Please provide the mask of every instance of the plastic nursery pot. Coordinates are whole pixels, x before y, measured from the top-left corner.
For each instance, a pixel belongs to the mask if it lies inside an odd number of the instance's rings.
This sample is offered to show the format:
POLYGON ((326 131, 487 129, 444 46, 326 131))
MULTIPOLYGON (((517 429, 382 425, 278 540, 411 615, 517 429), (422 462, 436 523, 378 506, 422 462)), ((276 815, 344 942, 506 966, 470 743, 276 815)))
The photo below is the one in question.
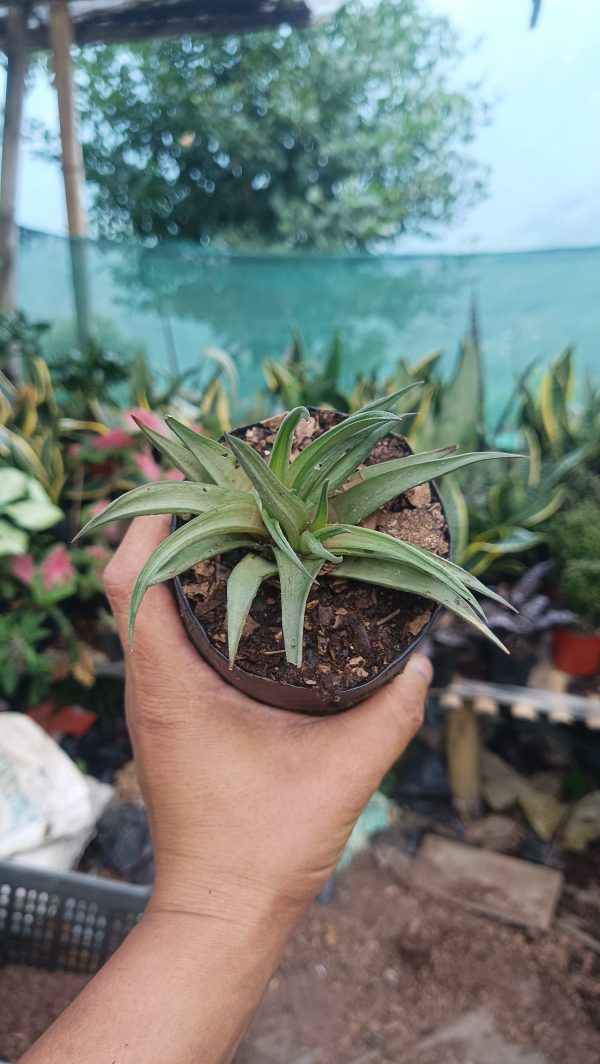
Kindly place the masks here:
POLYGON ((558 628, 554 630, 552 655, 553 663, 556 668, 573 676, 590 676, 600 669, 600 632, 589 635, 568 629, 558 628))
MULTIPOLYGON (((440 608, 432 603, 431 615, 417 635, 375 676, 368 680, 346 689, 336 691, 335 700, 331 699, 330 693, 317 688, 280 682, 254 674, 236 665, 230 669, 228 658, 211 642, 203 625, 197 617, 184 591, 181 577, 176 577, 172 583, 179 610, 188 636, 202 657, 228 682, 255 700, 289 711, 293 711, 315 716, 325 716, 344 711, 361 702, 401 672, 405 661, 429 631, 440 608)), ((444 536, 450 546, 450 537, 447 518, 440 495, 434 482, 430 482, 433 502, 439 503, 444 521, 444 536)), ((234 435, 243 437, 248 430, 263 423, 258 422, 234 430, 234 435)), ((404 438, 400 437, 406 454, 413 454, 412 450, 404 438)), ((332 411, 327 411, 341 421, 346 416, 332 411)), ((177 527, 178 519, 174 516, 171 527, 172 532, 177 527)), ((311 408, 311 414, 318 413, 311 408)))

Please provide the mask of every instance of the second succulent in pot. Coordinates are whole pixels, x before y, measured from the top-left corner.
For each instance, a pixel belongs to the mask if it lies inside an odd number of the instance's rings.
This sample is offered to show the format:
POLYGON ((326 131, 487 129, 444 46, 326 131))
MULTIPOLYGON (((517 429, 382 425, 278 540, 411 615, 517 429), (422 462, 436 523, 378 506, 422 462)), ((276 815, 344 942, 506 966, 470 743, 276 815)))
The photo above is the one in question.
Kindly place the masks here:
POLYGON ((502 647, 487 625, 475 593, 502 601, 480 581, 444 558, 360 523, 387 503, 415 487, 475 462, 497 456, 493 452, 456 455, 453 445, 368 466, 362 465, 385 435, 398 430, 402 419, 390 409, 405 389, 363 408, 322 434, 291 459, 295 429, 310 413, 304 406, 291 410, 281 422, 267 462, 245 441, 227 434, 224 445, 203 436, 172 418, 165 419, 175 438, 170 439, 140 425, 154 447, 186 476, 184 481, 142 485, 116 500, 84 528, 85 533, 122 518, 161 513, 187 516, 180 526, 163 542, 144 565, 135 584, 130 606, 130 639, 144 592, 151 586, 173 578, 205 560, 240 548, 245 552, 232 570, 227 587, 227 626, 229 662, 233 667, 242 633, 257 592, 265 578, 277 577, 280 585, 283 640, 287 661, 298 667, 302 665, 304 614, 309 591, 319 577, 335 576, 418 595, 443 605, 502 647))

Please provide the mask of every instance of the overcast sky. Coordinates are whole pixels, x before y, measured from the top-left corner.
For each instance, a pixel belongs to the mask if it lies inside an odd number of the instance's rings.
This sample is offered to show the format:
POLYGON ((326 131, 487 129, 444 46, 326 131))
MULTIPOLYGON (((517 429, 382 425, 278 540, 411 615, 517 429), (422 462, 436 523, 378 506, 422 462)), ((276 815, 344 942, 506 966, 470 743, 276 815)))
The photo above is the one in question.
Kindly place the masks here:
MULTIPOLYGON (((465 79, 482 78, 488 95, 495 101, 491 125, 480 132, 473 151, 491 169, 489 197, 433 241, 404 240, 400 251, 494 251, 600 245, 600 4, 595 0, 543 0, 539 24, 533 32, 528 29, 531 0, 426 0, 432 10, 451 16, 467 45, 478 45, 462 66, 465 79)), ((22 225, 50 232, 65 232, 66 222, 59 167, 36 159, 26 146, 21 172, 18 217, 22 225)), ((47 86, 40 83, 34 87, 27 102, 27 114, 54 127, 57 123, 55 98, 47 86)))

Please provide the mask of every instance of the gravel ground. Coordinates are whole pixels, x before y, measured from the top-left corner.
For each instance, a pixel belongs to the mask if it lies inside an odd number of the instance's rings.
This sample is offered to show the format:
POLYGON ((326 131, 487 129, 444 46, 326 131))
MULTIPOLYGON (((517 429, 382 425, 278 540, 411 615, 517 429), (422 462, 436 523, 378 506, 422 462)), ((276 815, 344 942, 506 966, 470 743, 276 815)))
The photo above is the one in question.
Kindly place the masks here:
MULTIPOLYGON (((340 879, 332 905, 314 904, 290 944, 236 1060, 236 1064, 568 1064, 599 1064, 600 1046, 600 953, 557 925, 548 933, 522 931, 482 918, 404 887, 389 874, 376 868, 370 855, 364 855, 340 879)), ((23 968, 0 970, 0 1057, 13 1063, 85 983, 84 977, 60 973, 45 973, 23 968)), ((584 880, 567 889, 560 917, 585 914, 587 933, 600 940, 600 907, 597 886, 584 880)))

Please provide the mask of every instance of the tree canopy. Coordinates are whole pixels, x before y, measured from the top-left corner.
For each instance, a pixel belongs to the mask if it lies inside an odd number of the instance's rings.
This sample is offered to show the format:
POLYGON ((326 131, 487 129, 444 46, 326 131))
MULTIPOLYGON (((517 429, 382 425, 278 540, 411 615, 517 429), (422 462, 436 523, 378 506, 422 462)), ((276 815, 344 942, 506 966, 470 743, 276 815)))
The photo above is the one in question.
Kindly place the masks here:
POLYGON ((351 1, 327 24, 300 32, 284 25, 275 31, 219 39, 187 38, 129 47, 97 46, 83 50, 77 64, 86 171, 93 190, 93 214, 99 234, 113 237, 180 238, 227 246, 270 246, 324 249, 364 248, 389 243, 405 233, 429 233, 479 197, 484 175, 469 154, 469 145, 484 111, 475 86, 456 87, 455 66, 462 52, 449 20, 431 15, 415 0, 381 0, 369 4, 351 1))

